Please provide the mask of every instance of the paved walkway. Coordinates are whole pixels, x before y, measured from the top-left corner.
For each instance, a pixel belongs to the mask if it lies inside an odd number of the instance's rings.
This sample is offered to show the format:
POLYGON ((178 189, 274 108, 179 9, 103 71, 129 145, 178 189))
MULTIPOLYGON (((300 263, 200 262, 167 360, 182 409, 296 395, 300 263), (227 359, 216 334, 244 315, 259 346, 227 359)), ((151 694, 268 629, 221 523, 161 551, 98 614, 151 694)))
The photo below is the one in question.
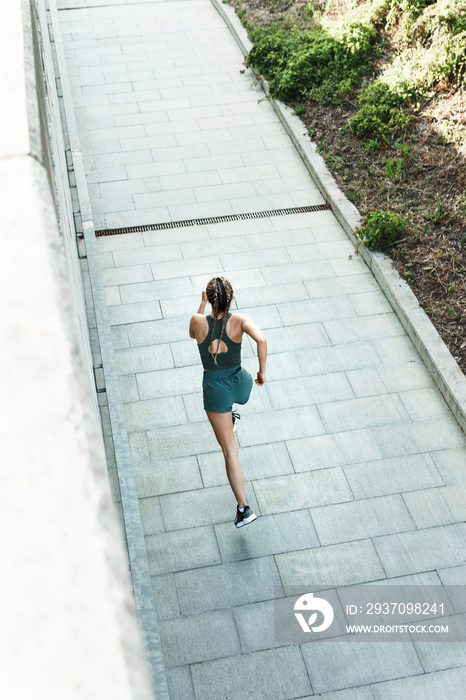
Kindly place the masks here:
MULTIPOLYGON (((370 581, 464 583, 466 572, 466 449, 463 435, 381 291, 329 211, 228 222, 98 238, 104 276, 170 691, 171 700, 243 698, 245 688, 252 697, 288 700, 316 695, 331 700, 464 698, 466 663, 465 644, 396 643, 275 645, 273 637, 273 585, 340 585, 370 581), (202 375, 196 346, 187 336, 187 325, 209 277, 222 273, 234 283, 237 307, 255 318, 266 334, 270 351, 266 387, 254 388, 237 433, 249 502, 261 516, 255 524, 237 532, 232 523, 236 505, 226 479, 222 458, 202 408, 200 386, 202 375)), ((208 0, 133 2, 62 0, 60 16, 96 227, 102 229, 323 203, 322 199, 269 104, 242 65, 242 57, 226 26, 208 0)), ((245 341, 244 365, 253 373, 257 365, 252 346, 245 341)))

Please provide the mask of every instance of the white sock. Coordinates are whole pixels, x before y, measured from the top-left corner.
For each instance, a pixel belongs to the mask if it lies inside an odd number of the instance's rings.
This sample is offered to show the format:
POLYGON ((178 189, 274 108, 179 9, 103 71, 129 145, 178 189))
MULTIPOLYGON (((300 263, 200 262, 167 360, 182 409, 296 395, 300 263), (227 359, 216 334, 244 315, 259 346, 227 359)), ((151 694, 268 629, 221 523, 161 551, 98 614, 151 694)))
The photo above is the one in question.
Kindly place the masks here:
POLYGON ((239 511, 242 513, 244 512, 245 507, 241 507, 240 509, 239 507, 239 511))

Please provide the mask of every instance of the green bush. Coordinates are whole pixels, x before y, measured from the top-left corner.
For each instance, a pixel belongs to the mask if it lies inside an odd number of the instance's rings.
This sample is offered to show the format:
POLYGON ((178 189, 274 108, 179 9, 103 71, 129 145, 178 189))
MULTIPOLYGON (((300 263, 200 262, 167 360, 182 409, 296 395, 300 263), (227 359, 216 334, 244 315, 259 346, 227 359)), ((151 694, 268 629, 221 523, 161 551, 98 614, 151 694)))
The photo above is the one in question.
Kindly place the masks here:
POLYGON ((405 114, 401 111, 383 104, 375 105, 370 104, 362 106, 350 120, 351 131, 357 136, 361 138, 367 137, 372 139, 376 136, 389 137, 393 137, 407 128, 413 117, 405 114))
POLYGON ((382 104, 390 108, 398 108, 404 103, 405 96, 395 91, 387 84, 379 80, 376 80, 365 88, 361 93, 359 102, 361 106, 382 104))
POLYGON ((252 37, 254 45, 246 60, 246 65, 254 67, 264 75, 269 82, 272 95, 286 102, 300 102, 310 97, 320 101, 338 103, 353 90, 359 79, 367 70, 375 31, 372 27, 358 22, 341 30, 337 36, 332 36, 323 31, 318 32, 277 30, 273 28, 255 31, 252 37))
POLYGON ((377 80, 362 91, 359 101, 360 108, 350 120, 350 126, 354 134, 361 138, 365 137, 372 138, 379 136, 386 137, 390 135, 395 135, 406 128, 412 119, 412 117, 403 113, 399 108, 405 100, 405 96, 400 92, 393 91, 388 85, 377 80))
POLYGON ((372 211, 367 214, 366 225, 356 230, 357 234, 367 248, 371 250, 382 251, 388 250, 396 241, 403 237, 407 229, 411 222, 398 213, 389 211, 372 211))

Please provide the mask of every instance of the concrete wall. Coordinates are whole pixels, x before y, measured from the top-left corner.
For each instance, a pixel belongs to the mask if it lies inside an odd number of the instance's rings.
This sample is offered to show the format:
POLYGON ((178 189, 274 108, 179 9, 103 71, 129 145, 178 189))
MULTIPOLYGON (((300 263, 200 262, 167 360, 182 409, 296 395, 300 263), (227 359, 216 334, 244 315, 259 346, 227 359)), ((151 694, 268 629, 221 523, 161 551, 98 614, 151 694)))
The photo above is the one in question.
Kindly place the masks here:
POLYGON ((152 695, 144 661, 125 555, 112 502, 95 391, 82 284, 75 237, 73 209, 53 74, 39 33, 44 33, 44 7, 39 0, 40 30, 36 25, 35 6, 27 0, 10 0, 0 8, 0 202, 3 263, 0 278, 0 365, 2 372, 0 399, 1 482, 0 497, 0 545, 3 572, 0 584, 0 653, 2 660, 2 696, 13 700, 33 697, 37 700, 150 699, 152 695), (43 82, 43 68, 47 76, 46 91, 43 82))

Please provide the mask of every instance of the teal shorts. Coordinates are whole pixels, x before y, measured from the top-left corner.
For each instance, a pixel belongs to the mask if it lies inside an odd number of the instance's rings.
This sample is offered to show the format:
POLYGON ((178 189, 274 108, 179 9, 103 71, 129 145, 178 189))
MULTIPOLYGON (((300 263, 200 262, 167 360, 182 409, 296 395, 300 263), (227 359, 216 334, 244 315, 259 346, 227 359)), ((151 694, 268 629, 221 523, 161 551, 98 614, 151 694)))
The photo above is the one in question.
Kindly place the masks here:
POLYGON ((204 371, 203 384, 204 410, 209 411, 223 413, 231 412, 234 403, 240 404, 244 404, 248 401, 252 389, 253 381, 252 377, 249 372, 239 365, 230 368, 219 370, 204 371))

